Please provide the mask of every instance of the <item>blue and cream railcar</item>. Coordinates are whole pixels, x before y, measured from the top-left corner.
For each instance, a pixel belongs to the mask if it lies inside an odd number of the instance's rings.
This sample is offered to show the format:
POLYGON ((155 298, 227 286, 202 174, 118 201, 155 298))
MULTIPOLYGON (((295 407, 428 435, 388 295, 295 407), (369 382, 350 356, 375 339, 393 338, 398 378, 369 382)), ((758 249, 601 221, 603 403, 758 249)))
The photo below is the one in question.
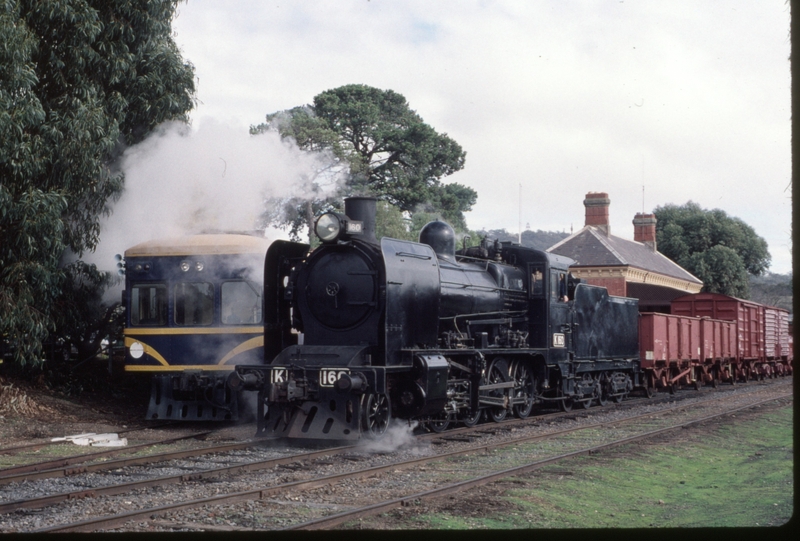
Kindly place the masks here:
POLYGON ((263 364, 263 277, 264 255, 270 243, 264 238, 239 234, 202 234, 190 236, 149 241, 137 245, 125 251, 125 286, 126 325, 124 330, 126 351, 125 372, 153 374, 152 393, 147 413, 147 419, 204 420, 236 420, 239 413, 237 397, 225 383, 237 364, 263 364))

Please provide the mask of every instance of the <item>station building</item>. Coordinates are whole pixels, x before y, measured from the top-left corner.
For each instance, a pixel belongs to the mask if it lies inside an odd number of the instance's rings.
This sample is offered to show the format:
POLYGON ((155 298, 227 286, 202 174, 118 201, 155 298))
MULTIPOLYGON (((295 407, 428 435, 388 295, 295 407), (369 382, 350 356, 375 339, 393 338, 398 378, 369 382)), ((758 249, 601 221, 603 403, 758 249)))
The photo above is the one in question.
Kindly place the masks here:
POLYGON ((546 251, 574 259, 576 263, 569 270, 577 278, 583 279, 588 283, 606 287, 611 295, 638 298, 640 312, 656 312, 669 313, 671 300, 682 295, 700 292, 703 286, 702 281, 656 250, 656 218, 654 214, 637 213, 633 219, 634 241, 612 235, 610 231, 609 214, 610 199, 606 192, 589 192, 584 199, 585 213, 585 224, 583 228, 551 247, 546 251))

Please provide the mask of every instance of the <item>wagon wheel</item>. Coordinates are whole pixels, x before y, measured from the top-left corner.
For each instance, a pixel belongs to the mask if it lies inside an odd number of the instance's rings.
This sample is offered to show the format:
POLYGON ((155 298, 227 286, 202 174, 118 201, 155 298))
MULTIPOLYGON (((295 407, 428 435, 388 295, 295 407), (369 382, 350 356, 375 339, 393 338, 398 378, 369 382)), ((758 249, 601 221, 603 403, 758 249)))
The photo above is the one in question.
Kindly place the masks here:
POLYGON ((459 419, 466 427, 474 427, 479 423, 481 419, 483 414, 483 410, 479 409, 474 413, 470 413, 468 412, 460 416, 459 419))
POLYGON ((436 433, 440 433, 446 430, 454 419, 453 415, 445 411, 443 411, 437 415, 431 417, 427 424, 432 431, 436 433))
POLYGON ((668 384, 669 395, 673 395, 676 393, 677 387, 677 383, 675 382, 668 384))
MULTIPOLYGON (((653 397, 655 392, 654 388, 648 384, 646 384, 645 387, 645 395, 648 399, 653 397)), ((613 400, 617 403, 621 402, 623 397, 619 395, 619 397, 615 396, 613 400)))
POLYGON ((388 396, 384 394, 369 394, 364 396, 363 403, 362 428, 365 436, 370 439, 380 439, 387 431, 391 418, 391 404, 388 396))
POLYGON ((698 374, 695 374, 695 378, 693 382, 694 389, 699 391, 702 387, 703 386, 702 381, 702 373, 698 374))
POLYGON ((712 376, 711 384, 714 389, 718 388, 719 382, 719 375, 717 370, 713 368, 711 370, 711 378, 712 376))
MULTIPOLYGON (((498 358, 491 363, 487 373, 487 384, 504 383, 509 381, 509 377, 508 364, 504 359, 498 358)), ((494 422, 500 422, 506 418, 508 411, 505 407, 497 406, 487 408, 488 415, 494 422)), ((505 394, 504 389, 498 389, 496 390, 488 391, 488 396, 495 398, 505 398, 505 394)))
POLYGON ((514 392, 514 398, 524 398, 523 404, 513 404, 513 411, 516 416, 522 419, 527 418, 530 414, 536 399, 537 382, 528 363, 518 361, 514 361, 512 368, 513 379, 515 383, 514 392))

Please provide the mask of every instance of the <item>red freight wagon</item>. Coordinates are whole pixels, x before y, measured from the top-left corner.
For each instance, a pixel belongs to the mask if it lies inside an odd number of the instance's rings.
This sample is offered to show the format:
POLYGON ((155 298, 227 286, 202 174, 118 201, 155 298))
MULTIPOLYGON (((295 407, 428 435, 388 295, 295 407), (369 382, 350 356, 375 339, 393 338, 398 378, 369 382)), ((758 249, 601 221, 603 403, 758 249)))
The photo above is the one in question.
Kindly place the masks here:
POLYGON ((790 336, 788 331, 789 325, 789 314, 786 310, 774 307, 765 307, 764 312, 765 318, 765 353, 767 362, 777 375, 783 375, 787 370, 791 368, 789 363, 792 356, 790 341, 790 336))
POLYGON ((697 371, 700 352, 700 319, 657 313, 641 313, 639 323, 640 361, 648 381, 648 388, 667 388, 672 394, 679 384, 694 384, 698 389, 702 381, 697 371))
POLYGON ((645 371, 648 388, 666 388, 672 393, 681 385, 693 385, 698 389, 704 383, 712 383, 715 387, 720 380, 731 381, 733 372, 730 362, 735 358, 736 330, 735 324, 729 321, 656 313, 641 313, 640 318, 639 330, 641 368, 645 371))
POLYGON ((737 379, 746 380, 750 377, 770 377, 774 374, 791 373, 791 356, 788 352, 788 313, 785 322, 781 321, 783 310, 762 305, 754 302, 714 293, 701 293, 678 297, 671 302, 671 312, 675 315, 710 318, 734 322, 736 326, 735 347, 735 359, 732 363, 732 368, 737 379), (776 346, 781 354, 780 358, 776 358, 776 346), (786 358, 782 358, 783 350, 787 351, 786 358))

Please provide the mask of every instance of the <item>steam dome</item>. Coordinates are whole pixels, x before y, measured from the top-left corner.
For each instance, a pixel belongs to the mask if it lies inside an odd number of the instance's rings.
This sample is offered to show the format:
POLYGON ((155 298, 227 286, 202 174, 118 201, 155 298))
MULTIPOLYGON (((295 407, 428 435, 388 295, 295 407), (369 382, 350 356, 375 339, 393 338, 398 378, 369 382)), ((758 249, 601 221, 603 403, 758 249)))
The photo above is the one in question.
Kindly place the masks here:
POLYGON ((439 258, 455 263, 455 234, 453 228, 447 223, 440 221, 432 221, 425 225, 420 233, 419 242, 431 246, 439 258))

